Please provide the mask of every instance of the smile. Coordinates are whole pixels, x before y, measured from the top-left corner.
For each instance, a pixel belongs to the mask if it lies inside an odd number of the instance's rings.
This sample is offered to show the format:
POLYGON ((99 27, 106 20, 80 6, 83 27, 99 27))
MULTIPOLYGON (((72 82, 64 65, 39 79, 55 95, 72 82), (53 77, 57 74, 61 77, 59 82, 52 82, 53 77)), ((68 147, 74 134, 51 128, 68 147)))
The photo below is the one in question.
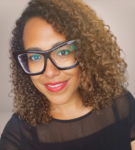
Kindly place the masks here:
POLYGON ((57 87, 65 83, 66 82, 59 84, 52 86, 54 85, 46 85, 49 87, 54 87, 52 88, 57 87))
POLYGON ((53 82, 52 85, 48 83, 49 84, 45 84, 45 86, 49 91, 53 92, 57 92, 61 90, 67 85, 68 81, 69 80, 62 82, 64 83, 55 84, 55 86, 53 82))

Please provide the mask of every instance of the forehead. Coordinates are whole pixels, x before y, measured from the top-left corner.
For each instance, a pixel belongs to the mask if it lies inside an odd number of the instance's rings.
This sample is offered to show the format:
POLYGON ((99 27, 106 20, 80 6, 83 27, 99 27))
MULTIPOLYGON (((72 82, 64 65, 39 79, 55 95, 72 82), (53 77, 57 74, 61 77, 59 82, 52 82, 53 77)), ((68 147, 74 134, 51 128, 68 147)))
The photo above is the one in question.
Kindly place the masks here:
POLYGON ((45 20, 41 18, 35 17, 36 18, 31 18, 26 24, 24 28, 23 35, 23 40, 25 49, 27 49, 31 47, 38 47, 42 49, 42 48, 45 49, 50 49, 52 45, 58 42, 66 39, 64 35, 60 33, 56 32, 52 25, 47 23, 46 20, 45 20))

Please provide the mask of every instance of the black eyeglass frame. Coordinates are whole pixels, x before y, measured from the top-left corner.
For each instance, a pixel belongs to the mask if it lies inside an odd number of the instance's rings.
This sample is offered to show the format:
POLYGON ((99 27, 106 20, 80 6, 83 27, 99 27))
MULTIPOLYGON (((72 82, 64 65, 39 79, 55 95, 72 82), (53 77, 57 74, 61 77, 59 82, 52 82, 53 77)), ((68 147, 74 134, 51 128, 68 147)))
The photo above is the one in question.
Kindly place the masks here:
POLYGON ((75 67, 80 63, 78 62, 77 60, 75 64, 69 67, 59 67, 56 65, 51 57, 51 53, 55 50, 63 46, 69 44, 73 44, 71 43, 76 42, 80 40, 69 40, 71 41, 67 41, 57 46, 46 51, 41 51, 37 50, 39 51, 31 50, 16 50, 12 52, 12 54, 17 63, 22 69, 26 74, 33 76, 33 75, 37 75, 41 74, 45 71, 47 63, 47 58, 51 59, 50 60, 57 69, 62 70, 66 70, 71 69, 75 67), (35 53, 43 55, 45 60, 44 63, 44 67, 42 71, 37 73, 29 73, 24 70, 20 63, 18 59, 18 57, 20 54, 24 54, 25 53, 35 53))

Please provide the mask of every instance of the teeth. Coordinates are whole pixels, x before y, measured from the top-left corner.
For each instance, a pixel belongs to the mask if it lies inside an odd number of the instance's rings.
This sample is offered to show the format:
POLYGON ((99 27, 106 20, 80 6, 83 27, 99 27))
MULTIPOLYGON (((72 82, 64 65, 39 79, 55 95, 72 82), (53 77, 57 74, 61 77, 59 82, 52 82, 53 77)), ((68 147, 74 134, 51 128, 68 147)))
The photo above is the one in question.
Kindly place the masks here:
POLYGON ((59 84, 58 84, 54 86, 50 85, 47 86, 49 87, 57 87, 65 83, 66 82, 59 84))

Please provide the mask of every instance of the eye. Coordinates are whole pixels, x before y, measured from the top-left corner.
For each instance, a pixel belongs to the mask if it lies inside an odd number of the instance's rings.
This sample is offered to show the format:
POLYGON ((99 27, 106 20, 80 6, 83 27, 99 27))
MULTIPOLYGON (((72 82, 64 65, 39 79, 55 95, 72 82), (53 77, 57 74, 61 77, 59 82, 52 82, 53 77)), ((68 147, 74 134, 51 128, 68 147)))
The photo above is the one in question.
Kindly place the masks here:
POLYGON ((64 49, 60 49, 57 51, 58 55, 65 56, 69 54, 75 50, 76 48, 74 44, 70 44, 72 45, 63 46, 62 48, 64 49))
POLYGON ((59 50, 58 53, 58 55, 64 56, 69 54, 71 52, 68 50, 59 50))
POLYGON ((38 54, 34 54, 32 55, 28 58, 32 61, 37 61, 41 59, 41 56, 38 54))

